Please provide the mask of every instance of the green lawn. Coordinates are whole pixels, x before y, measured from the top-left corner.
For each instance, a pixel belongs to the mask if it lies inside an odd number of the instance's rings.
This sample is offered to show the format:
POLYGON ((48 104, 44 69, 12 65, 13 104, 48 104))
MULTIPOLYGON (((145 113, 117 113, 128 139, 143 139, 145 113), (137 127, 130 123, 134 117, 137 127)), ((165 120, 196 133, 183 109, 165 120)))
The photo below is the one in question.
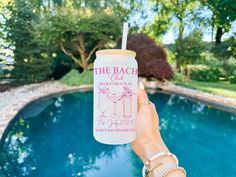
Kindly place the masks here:
POLYGON ((189 81, 185 82, 181 81, 179 81, 175 83, 178 85, 179 85, 195 89, 200 90, 211 93, 218 95, 225 96, 229 97, 236 98, 236 84, 220 83, 205 82, 189 81))

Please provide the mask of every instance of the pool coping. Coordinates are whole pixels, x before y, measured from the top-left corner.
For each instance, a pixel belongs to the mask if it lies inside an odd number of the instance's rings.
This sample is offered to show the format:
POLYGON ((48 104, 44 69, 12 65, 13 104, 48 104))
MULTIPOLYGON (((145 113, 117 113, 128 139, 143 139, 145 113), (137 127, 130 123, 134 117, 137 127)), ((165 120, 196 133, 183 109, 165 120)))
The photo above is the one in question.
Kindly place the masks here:
MULTIPOLYGON (((27 85, 20 87, 14 88, 10 90, 0 93, 0 141, 4 131, 12 120, 20 110, 32 102, 42 98, 68 92, 75 91, 87 91, 93 89, 93 85, 88 85, 72 86, 66 85, 58 81, 47 81, 45 82, 27 85)), ((140 81, 142 81, 147 89, 161 90, 168 93, 186 97, 190 100, 203 103, 210 106, 229 112, 236 113, 236 98, 230 98, 216 95, 204 92, 175 85, 170 82, 166 82, 148 81, 144 78, 139 78, 140 81)))
POLYGON ((195 102, 199 102, 207 105, 208 106, 212 107, 225 111, 233 113, 236 113, 236 98, 231 98, 223 96, 213 94, 194 89, 188 88, 181 86, 176 85, 171 82, 159 82, 159 83, 155 81, 146 81, 145 79, 141 82, 143 82, 146 88, 153 89, 157 89, 157 88, 166 92, 170 94, 174 94, 180 96, 185 97, 190 100, 195 102))

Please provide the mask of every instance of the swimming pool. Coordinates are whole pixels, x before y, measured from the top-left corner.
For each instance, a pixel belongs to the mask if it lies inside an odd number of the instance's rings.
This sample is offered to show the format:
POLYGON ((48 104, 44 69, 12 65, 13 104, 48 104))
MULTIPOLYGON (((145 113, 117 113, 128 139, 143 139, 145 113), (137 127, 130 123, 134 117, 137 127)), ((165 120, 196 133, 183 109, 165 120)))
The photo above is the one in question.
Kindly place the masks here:
MULTIPOLYGON (((79 92, 69 93, 52 97, 44 98, 30 104, 23 109, 10 124, 6 130, 0 143, 0 177, 72 177, 76 176, 85 177, 141 177, 141 173, 142 164, 138 157, 133 153, 129 145, 115 146, 101 144, 95 141, 92 134, 92 124, 93 94, 90 90, 89 92, 79 92)), ((181 165, 186 168, 189 177, 236 177, 236 115, 212 108, 200 103, 192 102, 185 98, 158 92, 149 93, 150 100, 156 105, 160 118, 161 132, 165 141, 172 152, 178 156, 181 165)))

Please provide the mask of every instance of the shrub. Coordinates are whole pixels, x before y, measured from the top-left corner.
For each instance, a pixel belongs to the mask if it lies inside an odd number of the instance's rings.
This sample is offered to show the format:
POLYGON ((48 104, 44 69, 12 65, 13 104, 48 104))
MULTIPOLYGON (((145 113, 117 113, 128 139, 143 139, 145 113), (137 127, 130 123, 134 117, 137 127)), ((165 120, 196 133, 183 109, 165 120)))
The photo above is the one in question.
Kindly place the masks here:
POLYGON ((236 84, 236 76, 230 76, 229 78, 229 82, 232 84, 236 84))
POLYGON ((68 73, 61 79, 62 83, 69 84, 67 85, 77 86, 83 84, 92 84, 93 82, 93 72, 89 70, 83 71, 85 72, 79 73, 77 70, 73 69, 68 73))
POLYGON ((176 72, 173 77, 173 81, 181 82, 185 80, 183 74, 179 73, 176 72))
POLYGON ((213 45, 211 49, 211 51, 214 55, 216 57, 220 59, 225 58, 227 59, 231 57, 231 56, 235 58, 236 58, 236 38, 234 37, 232 37, 227 40, 223 42, 219 45, 213 45))
POLYGON ((55 79, 60 79, 69 72, 73 68, 77 68, 76 64, 68 57, 61 52, 57 51, 54 54, 53 52, 54 58, 52 60, 52 65, 53 71, 51 77, 55 79))
POLYGON ((170 66, 166 60, 166 54, 163 48, 155 43, 152 39, 143 34, 133 34, 128 37, 128 43, 127 48, 136 52, 137 56, 136 57, 138 64, 139 70, 139 74, 140 76, 144 76, 150 78, 150 77, 154 77, 158 79, 168 79, 172 78, 173 74, 173 72, 170 66))
POLYGON ((219 80, 219 78, 223 75, 220 69, 216 67, 210 67, 204 66, 206 67, 196 68, 192 69, 190 75, 190 79, 198 81, 210 81, 214 82, 219 80))
POLYGON ((236 77, 236 59, 232 57, 231 57, 228 59, 223 61, 222 63, 223 63, 221 67, 224 69, 225 73, 226 76, 229 81, 231 76, 232 78, 232 76, 236 77))
POLYGON ((181 66, 186 67, 187 64, 192 64, 197 62, 201 58, 200 54, 204 51, 205 45, 202 39, 203 34, 198 30, 194 30, 194 31, 184 38, 181 42, 177 39, 174 45, 174 51, 176 54, 176 59, 179 60, 179 64, 181 64, 181 66))
POLYGON ((157 60, 152 60, 147 62, 146 65, 148 68, 149 69, 145 71, 144 70, 143 75, 147 77, 151 76, 161 80, 163 80, 168 78, 172 78, 173 74, 173 72, 170 67, 170 65, 166 62, 168 61, 164 60, 156 59, 157 60))
MULTIPOLYGON (((236 77, 236 59, 232 56, 229 58, 219 58, 214 54, 209 51, 205 51, 201 56, 202 56, 202 60, 198 63, 202 63, 197 65, 191 65, 191 70, 195 70, 192 72, 202 72, 202 70, 208 70, 205 72, 209 72, 211 74, 212 72, 219 76, 219 80, 224 81, 231 82, 233 81, 230 81, 232 77, 236 77), (199 66, 204 66, 204 68, 203 68, 199 66), (210 72, 208 71, 213 70, 210 72)), ((216 79, 212 80, 213 81, 216 79)), ((208 80, 207 78, 206 80, 208 80)))

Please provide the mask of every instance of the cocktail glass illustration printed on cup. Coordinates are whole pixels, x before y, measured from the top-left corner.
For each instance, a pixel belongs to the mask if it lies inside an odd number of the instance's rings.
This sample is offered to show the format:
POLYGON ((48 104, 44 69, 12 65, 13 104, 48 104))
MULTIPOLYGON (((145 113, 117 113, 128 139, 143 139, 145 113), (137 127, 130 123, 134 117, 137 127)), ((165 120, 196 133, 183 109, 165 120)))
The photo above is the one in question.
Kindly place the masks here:
POLYGON ((107 116, 106 117, 105 113, 108 107, 107 98, 110 91, 109 92, 109 88, 105 88, 107 87, 103 88, 99 88, 99 94, 98 107, 102 114, 98 117, 102 118, 106 118, 107 116))
POLYGON ((108 99, 113 102, 114 106, 113 104, 114 108, 113 111, 113 115, 111 117, 115 118, 119 118, 121 116, 117 114, 116 109, 116 105, 117 107, 116 103, 122 99, 123 94, 114 93, 110 93, 109 95, 108 93, 108 99))
POLYGON ((122 87, 124 88, 123 97, 123 117, 126 118, 131 118, 132 108, 132 96, 133 94, 131 89, 127 87, 122 87))

